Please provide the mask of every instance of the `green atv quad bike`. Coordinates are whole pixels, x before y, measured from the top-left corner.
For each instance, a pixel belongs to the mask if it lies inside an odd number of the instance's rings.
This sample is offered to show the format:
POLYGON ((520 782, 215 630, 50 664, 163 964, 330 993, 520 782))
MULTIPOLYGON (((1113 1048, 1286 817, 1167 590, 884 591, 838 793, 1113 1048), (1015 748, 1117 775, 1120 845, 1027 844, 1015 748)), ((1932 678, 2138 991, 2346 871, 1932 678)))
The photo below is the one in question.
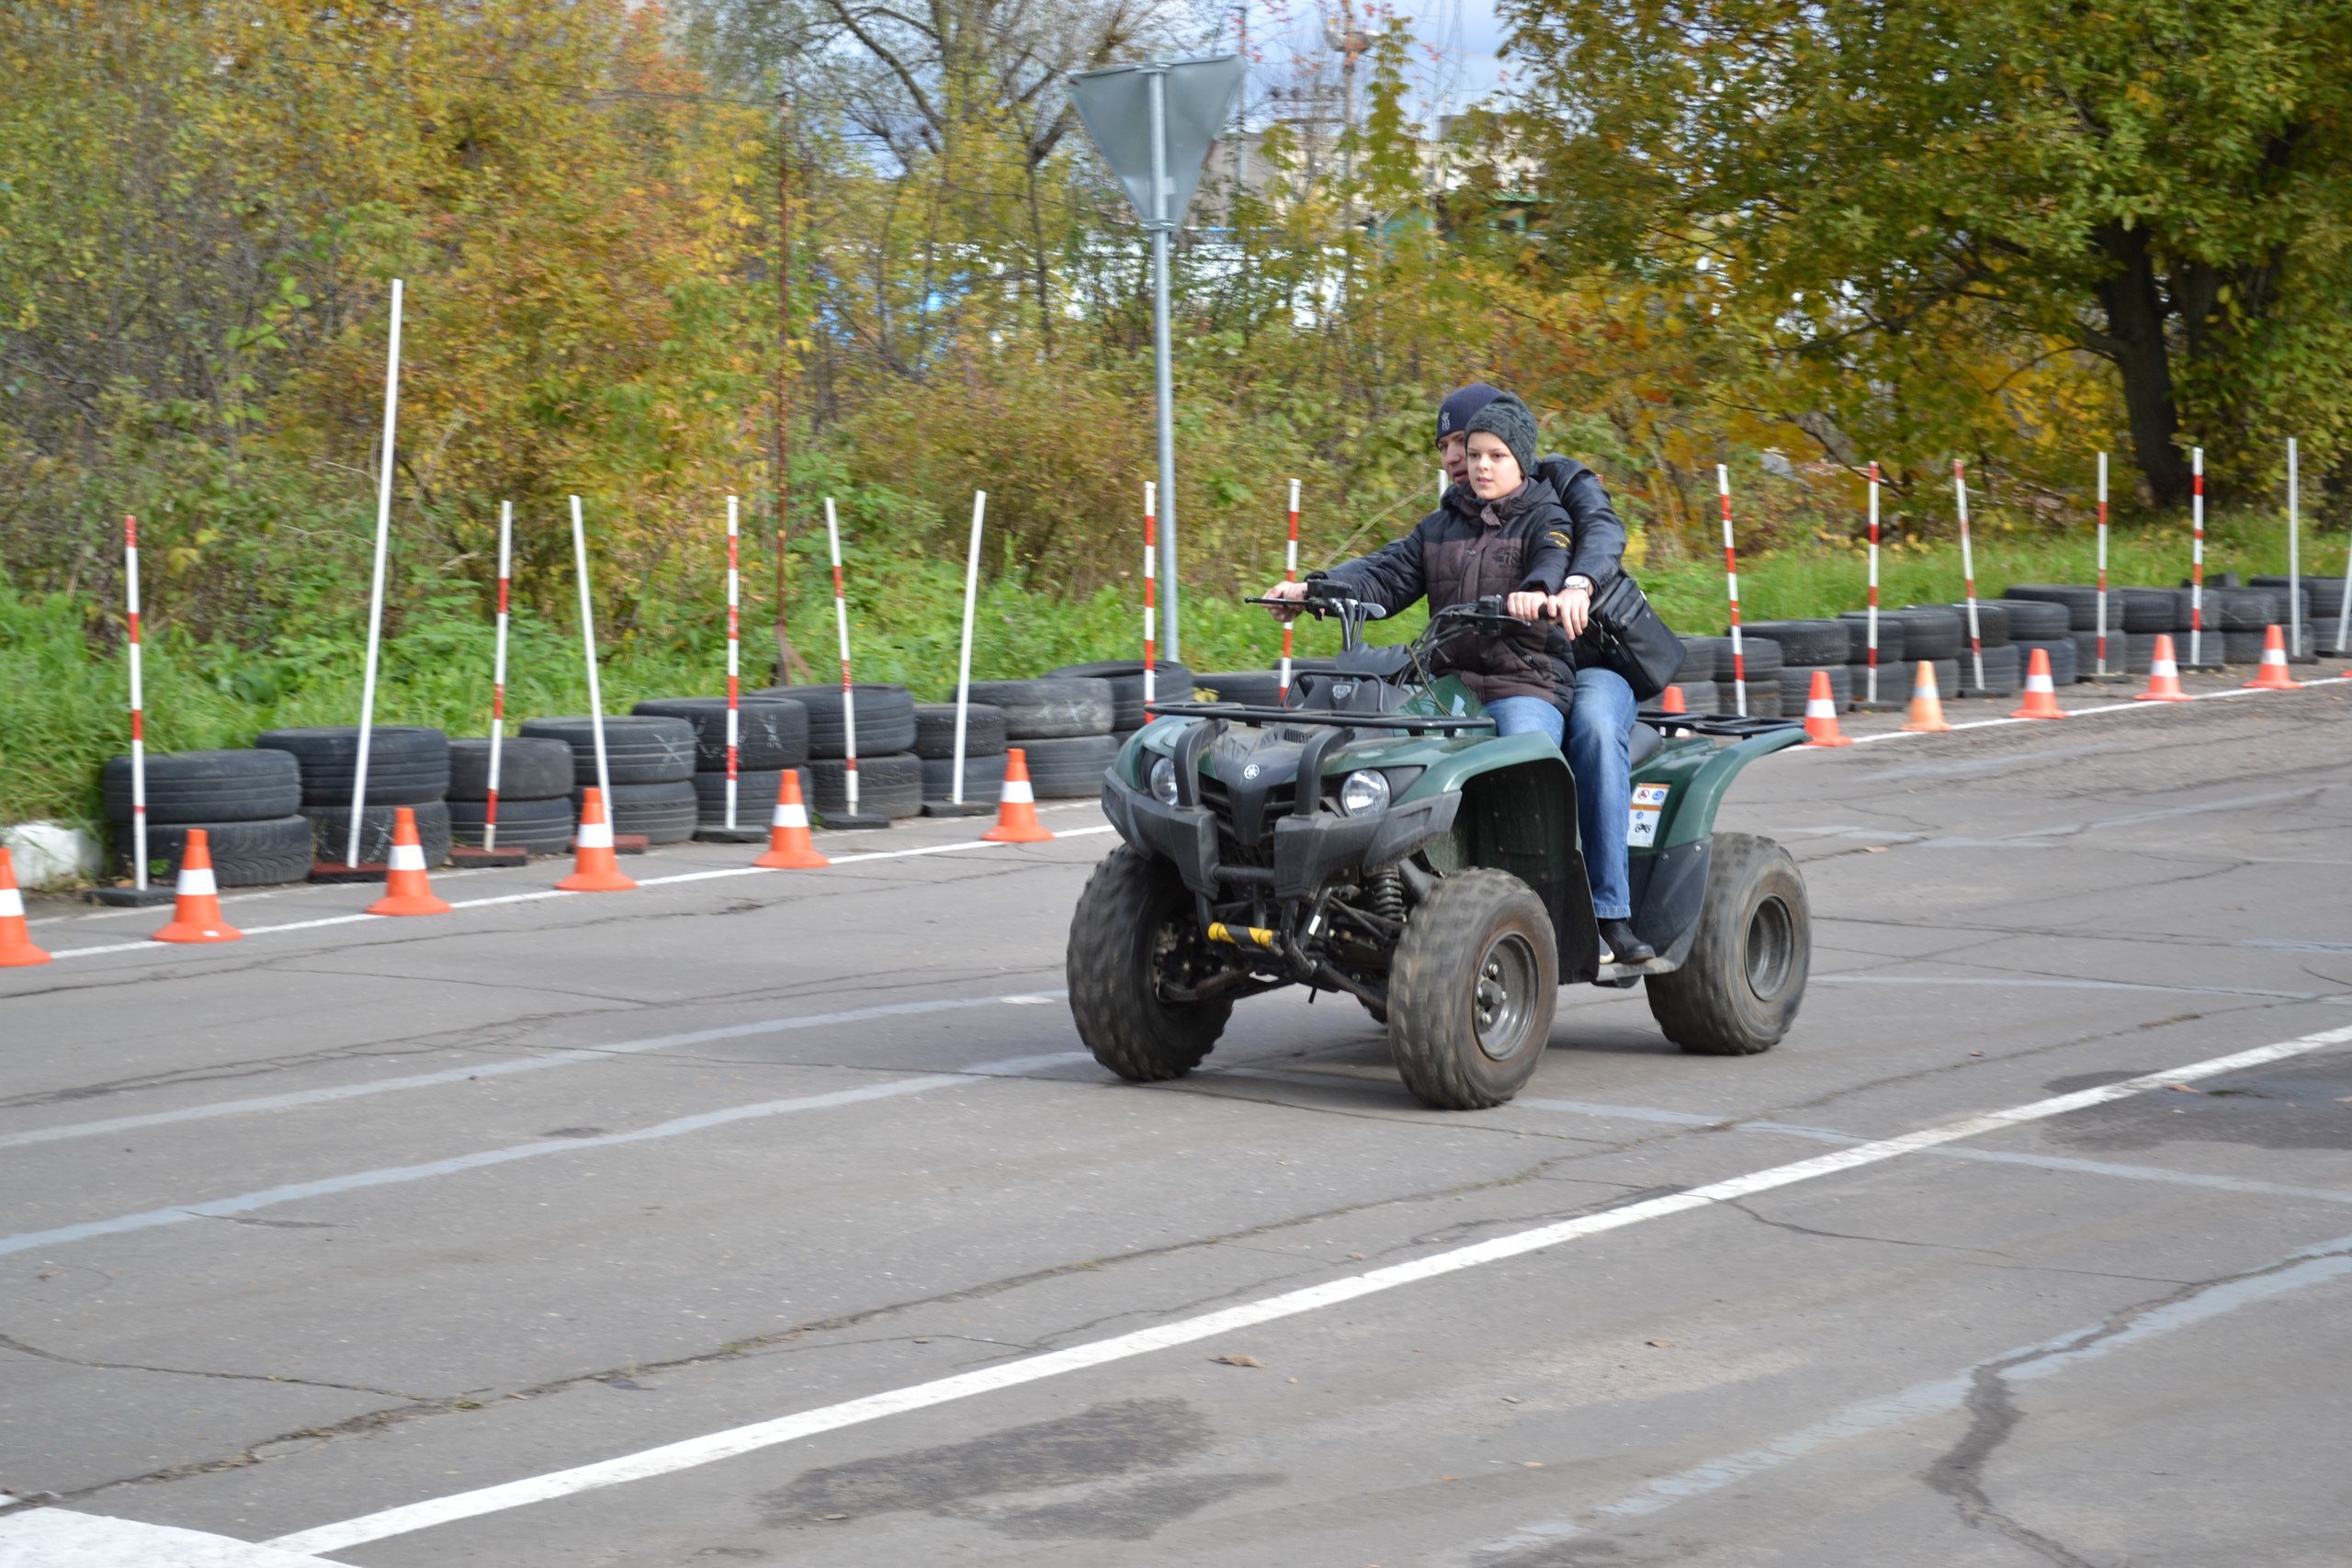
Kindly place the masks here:
POLYGON ((1428 655, 1447 638, 1509 622, 1498 599, 1443 609, 1409 647, 1366 647, 1361 630, 1384 612, 1317 581, 1295 609, 1340 621, 1344 644, 1336 672, 1302 674, 1283 708, 1163 700, 1106 772, 1102 806, 1123 841, 1097 867, 1076 907, 1068 949, 1069 990, 1077 1030, 1100 1064, 1132 1082, 1179 1078, 1209 1055, 1238 998, 1295 984, 1354 996, 1385 1026, 1404 1084, 1432 1108, 1476 1110, 1507 1103, 1532 1076, 1547 1043, 1560 985, 1644 986, 1664 1033, 1690 1053, 1742 1056, 1770 1049, 1793 1022, 1809 973, 1810 927, 1806 891, 1794 860, 1772 840, 1713 830, 1722 795, 1749 761, 1804 740, 1802 727, 1781 720, 1649 714, 1634 728, 1630 874, 1634 931, 1658 953, 1644 964, 1603 963, 1578 837, 1574 779, 1560 750, 1542 734, 1503 737, 1458 680, 1428 675, 1428 655))

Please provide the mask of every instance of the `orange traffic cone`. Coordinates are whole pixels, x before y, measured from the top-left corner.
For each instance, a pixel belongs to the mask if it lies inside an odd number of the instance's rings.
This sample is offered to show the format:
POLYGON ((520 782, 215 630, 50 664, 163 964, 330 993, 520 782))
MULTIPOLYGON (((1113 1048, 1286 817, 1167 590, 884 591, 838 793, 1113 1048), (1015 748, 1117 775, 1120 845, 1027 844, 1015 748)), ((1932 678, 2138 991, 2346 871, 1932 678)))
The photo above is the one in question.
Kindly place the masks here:
POLYGON ((815 849, 797 768, 786 768, 781 773, 778 796, 774 808, 769 849, 753 862, 754 866, 770 869, 810 869, 830 866, 831 861, 815 849))
POLYGON ((240 941, 243 933, 226 923, 220 911, 209 847, 209 833, 202 828, 188 828, 176 883, 175 919, 153 935, 155 941, 195 944, 240 941))
POLYGON ((2056 705, 2053 682, 2047 651, 2039 648, 2032 649, 2025 686, 2024 703, 2010 716, 2022 719, 2064 719, 2069 716, 2056 705))
POLYGON ((2169 635, 2158 634, 2151 663, 2150 682, 2146 690, 2133 697, 2135 701, 2185 702, 2192 699, 2183 690, 2180 683, 2173 642, 2169 635))
POLYGON ((387 896, 368 907, 365 913, 379 916, 433 915, 450 911, 451 906, 430 891, 426 864, 412 807, 397 807, 393 835, 387 867, 387 896))
POLYGON ((576 861, 574 873, 557 884, 558 890, 571 892, 602 892, 633 890, 639 886, 617 868, 613 831, 600 789, 591 785, 584 790, 581 818, 575 836, 576 861))
POLYGON ((1679 685, 1668 684, 1661 694, 1658 711, 1668 714, 1684 714, 1688 711, 1684 694, 1679 685))
POLYGON ((1829 748, 1850 746, 1853 742, 1840 732, 1830 676, 1826 670, 1815 670, 1812 676, 1804 720, 1807 747, 1829 748))
POLYGON ((1907 721, 1902 728, 1905 733, 1949 733, 1952 728, 1944 717, 1932 661, 1922 660, 1917 663, 1914 692, 1911 700, 1907 721))
POLYGON ((1039 823, 1034 803, 1035 799, 1025 761, 1025 753, 1021 748, 1009 748, 1006 773, 1000 799, 1000 810, 997 824, 981 836, 985 840, 1021 843, 1050 840, 1054 836, 1039 823))
POLYGON ((0 845, 0 967, 32 966, 51 962, 51 954, 31 942, 22 899, 13 871, 11 852, 0 845))
POLYGON ((2265 647, 2257 677, 2243 685, 2248 689, 2271 690, 2300 690, 2303 684, 2290 678, 2281 631, 2277 625, 2267 627, 2265 647))

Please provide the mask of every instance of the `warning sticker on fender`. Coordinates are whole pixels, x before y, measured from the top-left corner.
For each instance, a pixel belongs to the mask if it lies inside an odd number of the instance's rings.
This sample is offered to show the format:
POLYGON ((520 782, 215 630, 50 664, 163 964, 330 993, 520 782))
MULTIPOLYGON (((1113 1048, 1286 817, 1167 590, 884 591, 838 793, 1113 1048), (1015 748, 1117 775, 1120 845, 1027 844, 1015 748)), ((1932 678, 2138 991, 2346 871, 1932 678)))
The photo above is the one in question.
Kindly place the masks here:
POLYGON ((1634 786, 1629 821, 1628 842, 1630 846, 1647 846, 1655 843, 1657 830, 1671 786, 1655 784, 1644 784, 1634 786))

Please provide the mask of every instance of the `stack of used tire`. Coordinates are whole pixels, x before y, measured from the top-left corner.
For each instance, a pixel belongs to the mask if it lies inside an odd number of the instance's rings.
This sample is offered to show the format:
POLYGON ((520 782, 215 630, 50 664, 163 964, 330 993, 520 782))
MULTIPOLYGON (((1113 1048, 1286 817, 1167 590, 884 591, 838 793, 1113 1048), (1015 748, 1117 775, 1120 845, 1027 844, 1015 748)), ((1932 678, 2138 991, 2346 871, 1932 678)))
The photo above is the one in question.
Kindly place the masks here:
MULTIPOLYGON (((1961 655, 1966 649, 1965 625, 1961 614, 1938 605, 1880 609, 1880 701, 1906 702, 1917 684, 1917 667, 1923 662, 1932 665, 1939 695, 1949 696, 1960 687, 1961 655)), ((1849 655, 1858 649, 1867 652, 1867 610, 1842 612, 1840 619, 1849 626, 1849 655)), ((1856 683, 1858 694, 1867 688, 1866 663, 1858 663, 1856 683)))
MULTIPOLYGON (((2067 640, 2073 643, 2075 680, 2089 680, 2098 670, 2099 614, 2098 591, 2095 586, 2075 584, 2012 584, 2004 592, 2004 600, 2012 603, 2035 602, 2064 609, 2067 640)), ((2107 609, 2108 663, 2110 672, 2121 672, 2125 669, 2127 650, 2124 605, 2121 590, 2109 589, 2107 609)), ((2053 681, 2065 683, 2052 652, 2053 681)), ((2051 618, 2041 611, 2033 625, 2040 626, 2051 618)), ((2143 655, 2140 669, 2144 672, 2147 659, 2143 655)))
MULTIPOLYGON (((573 755, 570 747, 558 739, 513 737, 499 743, 498 846, 539 854, 560 854, 568 848, 576 826, 573 755)), ((449 741, 450 778, 447 802, 452 837, 458 845, 481 846, 488 810, 490 745, 488 739, 456 739, 449 741)))
MULTIPOLYGON (((1784 717, 1779 678, 1783 665, 1783 652, 1777 641, 1753 637, 1743 626, 1739 666, 1746 673, 1746 714, 1753 717, 1784 717)), ((1736 712, 1738 706, 1732 639, 1727 636, 1708 639, 1715 645, 1714 680, 1718 689, 1718 707, 1724 713, 1736 712)))
POLYGON ((1685 711, 1698 716, 1729 711, 1730 704, 1714 680, 1717 655, 1715 644, 1728 639, 1686 635, 1679 637, 1685 650, 1684 660, 1669 684, 1679 689, 1685 711))
MULTIPOLYGON (((303 880, 313 862, 312 824, 300 814, 303 784, 294 757, 278 750, 225 750, 146 755, 145 761, 149 882, 166 886, 176 876, 190 828, 206 829, 218 886, 237 887, 303 880)), ((130 759, 120 755, 104 763, 101 781, 104 809, 115 830, 117 859, 128 870, 133 852, 130 759)))
MULTIPOLYGON (((1878 671, 1876 700, 1883 704, 1906 701, 1916 682, 1908 659, 1910 619, 1883 607, 1877 617, 1876 667, 1878 671)), ((1871 700, 1871 644, 1870 614, 1866 611, 1842 612, 1838 622, 1846 628, 1849 682, 1856 704, 1871 700)))
POLYGON ((1957 616, 1956 687, 1944 689, 1939 669, 1939 684, 1941 694, 1948 699, 1959 692, 1977 692, 1998 698, 2015 694, 2023 682, 2021 655, 2014 645, 2006 601, 1979 598, 1974 604, 1976 647, 1982 657, 1982 682, 1980 688, 1975 652, 1971 646, 1969 606, 1966 603, 1905 606, 1907 610, 1939 610, 1957 616))
POLYGON ((2033 654, 2038 650, 2048 656, 2053 685, 2070 685, 2079 680, 2079 651, 2074 637, 2071 605, 2010 595, 2002 601, 2011 643, 2018 650, 2021 674, 2030 671, 2033 654))
MULTIPOLYGON (((1113 731, 1119 710, 1111 682, 1101 678, 1053 676, 1029 680, 972 682, 968 693, 970 702, 1001 710, 1007 746, 1023 750, 1034 793, 1039 798, 1091 797, 1101 794, 1104 774, 1122 744, 1113 731)), ((1132 713, 1139 719, 1141 699, 1138 681, 1132 713)))
MULTIPOLYGON (((1282 691, 1280 671, 1276 669, 1194 673, 1191 678, 1195 687, 1211 693, 1216 701, 1256 706, 1274 706, 1280 704, 1282 691)), ((1305 666, 1304 661, 1294 660, 1294 680, 1305 666)))
POLYGON ((846 753, 850 722, 854 720, 858 758, 859 813, 899 820, 919 815, 923 796, 922 761, 912 750, 917 739, 916 704, 905 687, 879 682, 859 682, 853 687, 850 710, 845 718, 842 688, 837 684, 803 684, 762 688, 749 694, 759 699, 782 698, 801 704, 806 712, 808 802, 819 819, 849 812, 846 753))
MULTIPOLYGON (((2288 642, 2291 615, 2287 586, 2282 583, 2276 586, 2214 587, 2204 590, 2203 620, 2208 638, 2220 632, 2222 661, 2231 665, 2259 665, 2266 647, 2267 627, 2278 626, 2290 662, 2311 662, 2317 655, 2308 632, 2300 649, 2288 642)), ((2188 617, 2188 592, 2180 590, 2183 620, 2188 617)), ((2306 629, 2312 622, 2307 596, 2301 618, 2306 629)))
MULTIPOLYGON (((963 804, 996 805, 1000 798, 1006 767, 1007 725, 1002 709, 976 702, 966 705, 962 790, 963 804)), ((922 765, 922 797, 926 802, 948 803, 955 799, 956 703, 917 705, 914 751, 922 765)))
MULTIPOLYGON (((1106 661, 1066 666, 1047 672, 1047 678, 1102 680, 1109 685, 1114 704, 1112 733, 1120 744, 1148 721, 1145 709, 1142 663, 1138 661, 1106 661)), ((1170 660, 1155 660, 1153 691, 1160 701, 1190 701, 1197 677, 1187 667, 1170 660)), ((1294 661, 1294 677, 1305 666, 1304 661, 1294 661)), ((1329 660, 1317 660, 1316 668, 1329 668, 1329 660)), ((1275 670, 1275 684, 1279 691, 1279 669, 1275 670)))
MULTIPOLYGON (((397 807, 412 807, 427 865, 445 864, 451 843, 451 819, 446 801, 451 768, 447 738, 442 730, 420 727, 374 726, 371 730, 359 838, 359 862, 379 864, 388 862, 397 807)), ((341 862, 347 855, 360 731, 356 726, 278 728, 256 736, 254 747, 291 754, 302 779, 300 814, 311 823, 317 859, 341 862)))
MULTIPOLYGON (((638 835, 653 844, 680 842, 692 837, 697 818, 697 797, 695 790, 695 735, 693 725, 679 718, 615 715, 604 717, 605 774, 611 787, 605 808, 615 835, 638 835)), ((599 784, 594 720, 585 715, 526 719, 519 728, 524 737, 562 741, 571 750, 571 801, 575 812, 582 807, 585 790, 599 784)))
MULTIPOLYGON (((799 769, 803 802, 810 798, 814 782, 805 766, 809 753, 809 724, 806 706, 793 700, 755 696, 741 697, 737 704, 737 805, 735 827, 739 829, 764 829, 772 820, 784 769, 799 769)), ((723 696, 649 699, 634 705, 631 716, 682 720, 690 726, 695 736, 694 769, 687 781, 695 795, 696 829, 727 829, 728 703, 723 696)))
POLYGON ((1750 713, 1755 713, 1753 684, 1761 677, 1753 661, 1753 650, 1759 642, 1776 645, 1780 652, 1779 686, 1780 715, 1803 715, 1817 673, 1826 677, 1832 699, 1841 711, 1853 703, 1849 661, 1850 637, 1845 623, 1832 619, 1760 620, 1742 626, 1751 682, 1750 713))
MULTIPOLYGON (((2187 616, 2179 596, 2172 590, 2133 587, 2109 591, 2109 669, 2117 668, 2115 626, 2117 601, 2120 600, 2123 641, 2121 667, 2126 673, 2145 674, 2150 671, 2157 635, 2173 635, 2177 621, 2180 632, 2187 632, 2187 616)), ((2180 637, 2175 637, 2176 658, 2185 658, 2188 651, 2180 637)))
MULTIPOLYGON (((2305 576, 2301 579, 2302 596, 2302 621, 2307 630, 2305 652, 2314 658, 2323 653, 2335 657, 2346 652, 2345 640, 2337 636, 2346 597, 2346 579, 2335 576, 2305 576)), ((2290 585, 2285 577, 2256 576, 2251 580, 2252 585, 2284 594, 2290 585)), ((2290 661, 2300 661, 2297 650, 2290 648, 2290 661)))

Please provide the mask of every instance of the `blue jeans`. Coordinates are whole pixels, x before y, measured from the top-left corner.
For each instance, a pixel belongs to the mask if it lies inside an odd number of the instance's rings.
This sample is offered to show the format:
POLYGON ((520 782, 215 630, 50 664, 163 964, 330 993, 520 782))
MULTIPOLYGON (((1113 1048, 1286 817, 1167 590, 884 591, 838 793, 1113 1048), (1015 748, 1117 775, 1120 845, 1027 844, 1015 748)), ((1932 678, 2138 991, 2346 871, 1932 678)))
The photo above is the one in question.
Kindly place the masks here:
POLYGON ((1597 919, 1630 919, 1628 836, 1631 793, 1629 744, 1638 705, 1627 682, 1613 671, 1589 667, 1577 671, 1575 700, 1564 725, 1560 710, 1546 699, 1510 696, 1486 705, 1500 734, 1541 733, 1563 747, 1577 784, 1579 836, 1597 919))

